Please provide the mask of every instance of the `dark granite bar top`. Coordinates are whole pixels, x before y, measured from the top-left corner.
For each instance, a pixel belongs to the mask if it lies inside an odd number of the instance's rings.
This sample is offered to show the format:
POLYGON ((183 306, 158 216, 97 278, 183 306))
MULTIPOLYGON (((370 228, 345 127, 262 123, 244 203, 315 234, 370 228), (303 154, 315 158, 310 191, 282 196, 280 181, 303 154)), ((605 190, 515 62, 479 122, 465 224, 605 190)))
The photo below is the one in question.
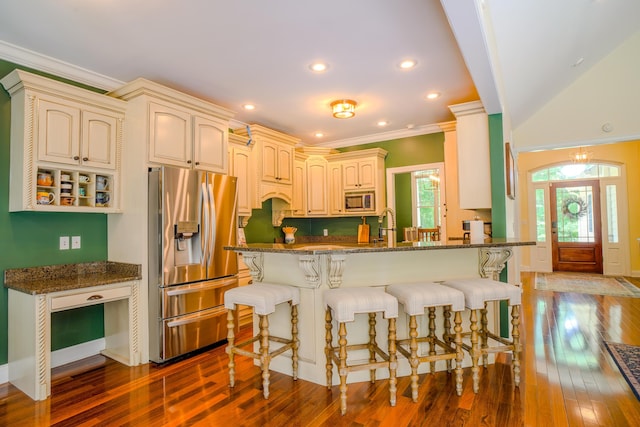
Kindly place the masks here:
POLYGON ((466 240, 442 242, 438 241, 422 242, 401 242, 390 245, 386 242, 360 244, 340 241, 336 242, 321 242, 313 243, 309 242, 292 244, 272 243, 255 243, 239 246, 226 246, 225 249, 240 252, 255 252, 286 253, 302 255, 323 254, 347 254, 381 252, 392 252, 474 248, 508 247, 536 245, 535 241, 521 241, 516 239, 494 238, 488 238, 481 242, 471 242, 466 240))
POLYGON ((96 262, 45 266, 13 269, 7 269, 4 273, 4 287, 33 295, 91 287, 142 279, 141 265, 106 261, 96 262))

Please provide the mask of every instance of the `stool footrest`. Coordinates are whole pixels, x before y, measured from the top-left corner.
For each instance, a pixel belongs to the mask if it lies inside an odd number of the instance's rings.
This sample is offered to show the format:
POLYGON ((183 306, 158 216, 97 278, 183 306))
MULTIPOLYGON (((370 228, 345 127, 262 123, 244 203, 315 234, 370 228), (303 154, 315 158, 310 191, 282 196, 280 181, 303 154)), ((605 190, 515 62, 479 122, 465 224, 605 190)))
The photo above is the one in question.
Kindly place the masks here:
MULTIPOLYGON (((255 359, 259 359, 263 355, 260 353, 243 349, 239 347, 245 347, 261 339, 261 335, 257 335, 241 343, 234 345, 234 347, 231 351, 236 354, 254 358, 255 359)), ((288 350, 293 348, 293 343, 291 339, 287 339, 273 336, 268 336, 269 341, 281 343, 286 344, 268 353, 270 357, 274 357, 288 350)), ((229 350, 227 347, 227 353, 229 350)))
MULTIPOLYGON (((455 348, 436 338, 435 344, 440 351, 432 355, 419 355, 417 360, 421 363, 442 360, 454 360, 457 355, 455 348)), ((397 351, 410 360, 411 358, 411 353, 409 347, 410 343, 410 339, 405 339, 397 341, 397 351)), ((428 343, 432 341, 427 337, 416 338, 417 343, 428 343)))

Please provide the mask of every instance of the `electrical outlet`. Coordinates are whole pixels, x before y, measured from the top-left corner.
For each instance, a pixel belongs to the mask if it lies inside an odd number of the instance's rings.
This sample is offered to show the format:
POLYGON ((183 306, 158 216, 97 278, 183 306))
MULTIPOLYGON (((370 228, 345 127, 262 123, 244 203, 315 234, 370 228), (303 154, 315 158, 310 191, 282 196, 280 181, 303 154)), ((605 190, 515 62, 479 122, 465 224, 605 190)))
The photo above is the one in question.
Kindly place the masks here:
POLYGON ((81 247, 81 237, 79 236, 72 236, 71 241, 71 249, 80 249, 81 247))
POLYGON ((323 236, 328 236, 328 229, 323 229, 323 236))
POLYGON ((59 241, 59 249, 62 250, 68 250, 69 248, 70 243, 69 236, 60 236, 59 241))

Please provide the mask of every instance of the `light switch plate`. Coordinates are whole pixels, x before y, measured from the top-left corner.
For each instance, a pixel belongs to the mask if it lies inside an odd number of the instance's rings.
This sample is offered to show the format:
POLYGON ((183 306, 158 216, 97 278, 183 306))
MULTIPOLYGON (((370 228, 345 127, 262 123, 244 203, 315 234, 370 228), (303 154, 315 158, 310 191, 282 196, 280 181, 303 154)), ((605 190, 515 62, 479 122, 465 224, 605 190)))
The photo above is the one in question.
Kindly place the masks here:
POLYGON ((71 241, 71 249, 80 249, 81 247, 81 237, 79 236, 72 236, 71 241))
POLYGON ((69 249, 70 239, 69 241, 69 236, 60 236, 59 241, 59 249, 62 250, 67 250, 69 249))

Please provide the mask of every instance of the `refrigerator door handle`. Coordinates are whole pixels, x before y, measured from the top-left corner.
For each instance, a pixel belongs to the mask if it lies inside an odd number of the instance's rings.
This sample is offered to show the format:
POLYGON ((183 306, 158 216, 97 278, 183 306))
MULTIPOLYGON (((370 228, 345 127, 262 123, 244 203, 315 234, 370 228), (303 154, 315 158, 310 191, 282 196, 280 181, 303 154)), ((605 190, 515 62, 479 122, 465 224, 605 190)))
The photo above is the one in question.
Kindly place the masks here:
POLYGON ((216 206, 215 199, 213 189, 214 191, 211 181, 207 181, 207 185, 209 200, 209 204, 210 220, 209 224, 210 228, 208 237, 209 245, 207 252, 208 256, 207 269, 212 264, 215 254, 214 255, 215 244, 216 246, 215 237, 217 232, 216 225, 217 227, 216 206))
POLYGON ((209 242, 210 230, 210 217, 209 200, 208 185, 206 181, 206 174, 205 179, 201 184, 202 216, 202 224, 201 247, 204 267, 207 268, 210 262, 209 252, 210 240, 209 242))

